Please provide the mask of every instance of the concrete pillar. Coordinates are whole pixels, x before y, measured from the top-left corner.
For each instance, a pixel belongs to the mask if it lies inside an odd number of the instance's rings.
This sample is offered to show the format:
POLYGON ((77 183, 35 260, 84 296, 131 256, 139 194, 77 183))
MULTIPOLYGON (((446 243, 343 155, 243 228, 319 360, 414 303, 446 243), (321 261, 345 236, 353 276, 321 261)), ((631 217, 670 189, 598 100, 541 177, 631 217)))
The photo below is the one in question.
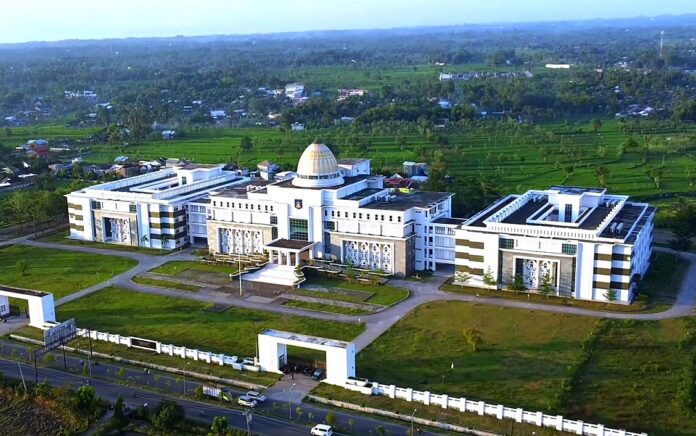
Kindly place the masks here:
POLYGON ((583 435, 584 433, 584 422, 582 421, 577 421, 577 423, 576 434, 583 435))
POLYGON ((504 410, 504 406, 499 404, 497 407, 496 416, 499 419, 503 419, 504 410))
POLYGON ((597 436, 603 436, 605 435, 604 426, 603 424, 598 424, 597 427, 597 436))
POLYGON ((447 409, 448 407, 448 395, 444 394, 442 396, 442 407, 443 409, 447 409))
POLYGON ((519 408, 517 408, 515 412, 515 421, 519 423, 523 422, 523 413, 524 413, 523 409, 519 408))
POLYGON ((411 388, 407 388, 406 391, 406 401, 410 401, 409 402, 413 401, 413 389, 411 388))
POLYGON ((465 412, 467 411, 466 404, 467 406, 467 402, 466 398, 461 398, 460 401, 460 410, 461 412, 465 412))
POLYGON ((271 249, 269 249, 268 256, 269 256, 268 261, 269 259, 269 264, 272 264, 273 262, 273 256, 274 258, 273 250, 271 249))
POLYGON ((561 431, 563 431, 564 427, 564 420, 563 416, 559 415, 558 415, 556 419, 557 419, 556 426, 556 430, 561 431))
POLYGON ((288 266, 292 266, 291 261, 291 255, 288 251, 286 254, 286 265, 288 266))
POLYGON ((543 425, 543 412, 537 412, 536 421, 536 425, 541 426, 543 425))
POLYGON ((426 391, 422 393, 424 397, 423 400, 423 404, 428 405, 430 405, 430 399, 431 393, 428 391, 426 391))
POLYGON ((389 398, 395 398, 395 394, 396 386, 394 385, 390 385, 388 388, 388 394, 389 398))
POLYGON ((479 401, 478 404, 478 413, 481 417, 482 416, 485 414, 485 402, 483 401, 479 401))

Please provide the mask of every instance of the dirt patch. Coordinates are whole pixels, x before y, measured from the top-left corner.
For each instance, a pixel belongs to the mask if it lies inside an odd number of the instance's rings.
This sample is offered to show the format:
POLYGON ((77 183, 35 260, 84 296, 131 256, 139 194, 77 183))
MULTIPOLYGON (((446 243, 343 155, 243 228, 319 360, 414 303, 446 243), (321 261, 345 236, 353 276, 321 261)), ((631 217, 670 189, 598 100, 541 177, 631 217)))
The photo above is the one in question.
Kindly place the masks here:
POLYGON ((58 435, 62 426, 62 422, 58 415, 36 403, 28 400, 14 404, 8 403, 4 398, 0 407, 0 428, 4 428, 12 434, 21 435, 58 435))
POLYGON ((230 284, 230 279, 227 274, 197 271, 189 269, 181 272, 175 275, 176 278, 188 279, 195 282, 200 283, 204 283, 212 285, 222 286, 230 284))
POLYGON ((210 312, 224 312, 230 308, 231 307, 233 307, 231 305, 219 304, 213 304, 205 309, 205 311, 210 312))
MULTIPOLYGON (((284 293, 290 288, 286 286, 259 282, 243 281, 242 290, 243 288, 243 294, 247 296, 251 294, 264 297, 273 298, 284 293)), ((239 285, 237 282, 236 285, 223 286, 215 290, 217 291, 239 296, 239 285)))

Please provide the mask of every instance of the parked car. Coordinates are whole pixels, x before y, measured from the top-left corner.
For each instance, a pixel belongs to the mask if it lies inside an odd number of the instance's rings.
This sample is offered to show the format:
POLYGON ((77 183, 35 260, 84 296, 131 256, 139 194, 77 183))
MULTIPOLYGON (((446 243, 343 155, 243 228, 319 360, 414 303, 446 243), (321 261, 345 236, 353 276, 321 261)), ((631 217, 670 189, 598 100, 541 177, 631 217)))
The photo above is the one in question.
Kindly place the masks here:
POLYGON ((317 369, 313 372, 312 377, 312 379, 319 381, 323 379, 324 377, 324 371, 321 369, 317 369))
POLYGON ((257 401, 246 395, 242 396, 240 396, 237 401, 239 405, 253 408, 257 405, 257 401))
POLYGON ((311 433, 312 436, 330 436, 333 434, 332 431, 332 427, 328 425, 324 424, 317 424, 312 428, 311 433))
POLYGON ((266 397, 260 394, 259 392, 255 391, 250 391, 246 393, 246 396, 258 402, 262 403, 266 401, 266 397))

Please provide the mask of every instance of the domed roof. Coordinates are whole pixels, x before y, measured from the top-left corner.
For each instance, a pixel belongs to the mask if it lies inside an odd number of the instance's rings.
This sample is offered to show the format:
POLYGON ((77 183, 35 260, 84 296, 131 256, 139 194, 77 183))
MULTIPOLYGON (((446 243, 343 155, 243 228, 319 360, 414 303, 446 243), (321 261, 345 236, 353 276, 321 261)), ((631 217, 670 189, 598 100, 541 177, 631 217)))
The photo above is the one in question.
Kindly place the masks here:
POLYGON ((297 170, 297 175, 293 180, 293 185, 300 187, 314 187, 318 188, 335 186, 343 183, 344 181, 335 157, 331 150, 317 139, 304 150, 299 160, 297 170))

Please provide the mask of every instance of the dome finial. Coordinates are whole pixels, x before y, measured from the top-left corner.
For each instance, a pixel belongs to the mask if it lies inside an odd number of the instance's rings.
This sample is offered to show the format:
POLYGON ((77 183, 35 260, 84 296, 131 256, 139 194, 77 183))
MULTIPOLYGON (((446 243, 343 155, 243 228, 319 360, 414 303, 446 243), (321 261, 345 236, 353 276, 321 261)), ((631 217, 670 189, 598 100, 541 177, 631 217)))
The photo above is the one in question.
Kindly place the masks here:
POLYGON ((321 144, 323 143, 320 137, 318 135, 313 142, 313 144, 321 144))

